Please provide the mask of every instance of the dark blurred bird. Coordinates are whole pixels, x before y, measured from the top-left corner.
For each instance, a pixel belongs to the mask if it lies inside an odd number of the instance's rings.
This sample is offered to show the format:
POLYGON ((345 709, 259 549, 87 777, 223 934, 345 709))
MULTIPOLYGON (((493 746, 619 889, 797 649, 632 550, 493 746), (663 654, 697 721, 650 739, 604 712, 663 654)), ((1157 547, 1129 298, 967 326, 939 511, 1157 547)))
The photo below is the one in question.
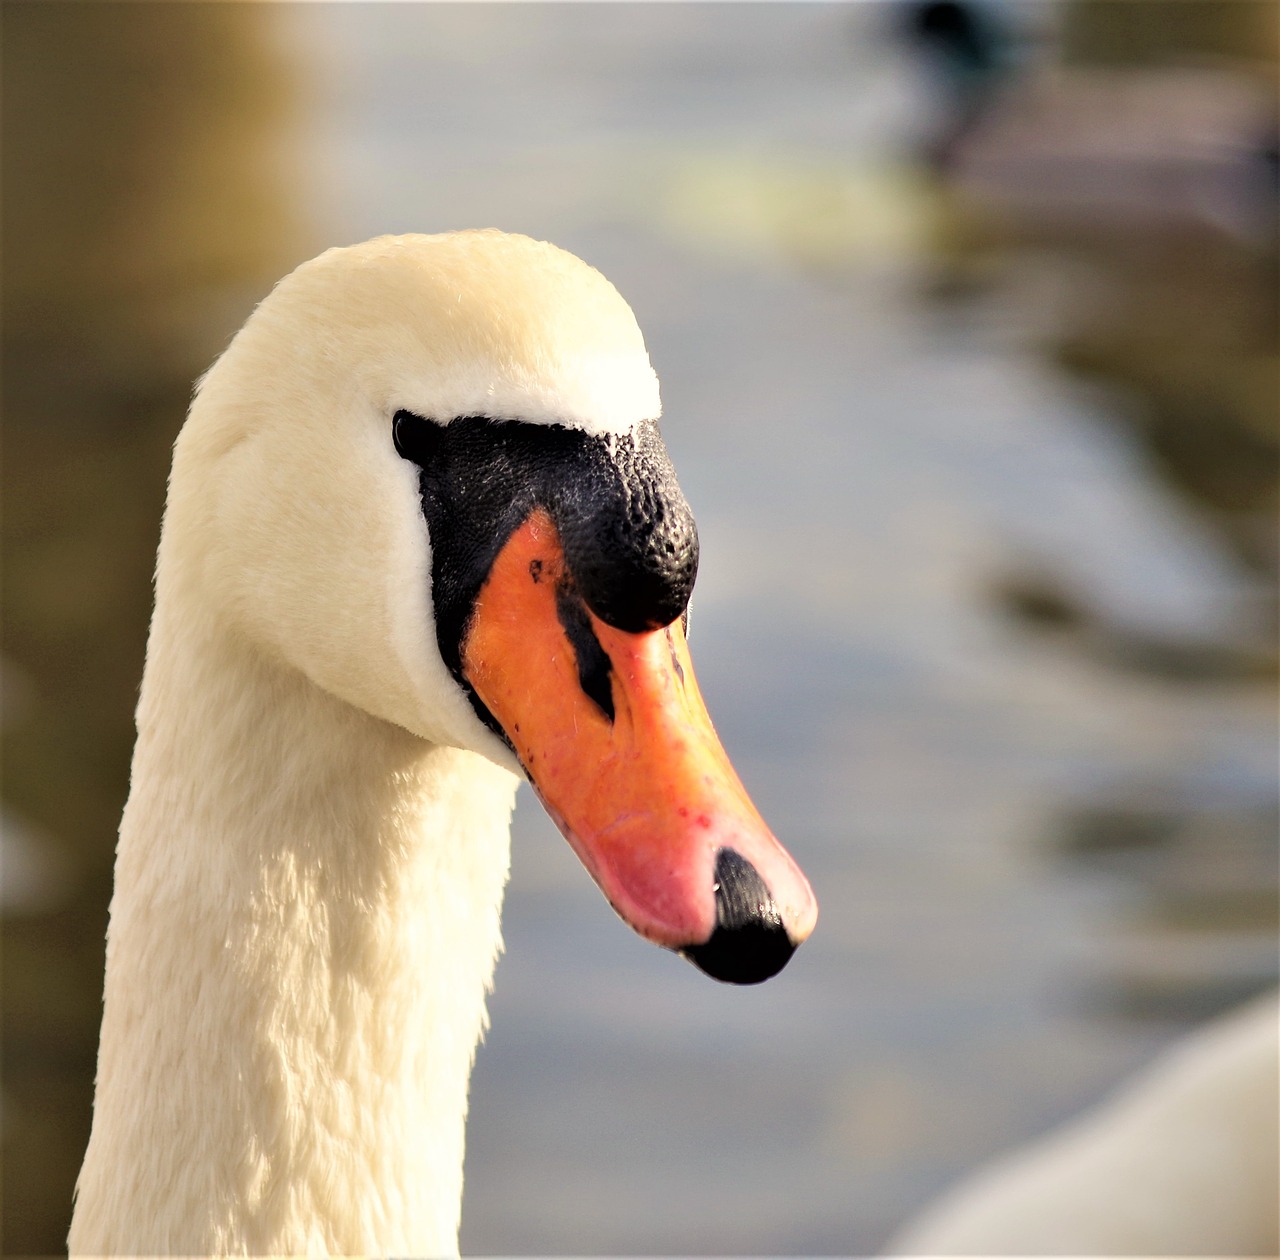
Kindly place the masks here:
POLYGON ((934 132, 924 144, 924 157, 939 173, 950 169, 959 146, 999 93, 1015 66, 1017 41, 1010 25, 994 5, 965 0, 910 0, 899 18, 899 34, 909 48, 920 58, 942 98, 934 132))

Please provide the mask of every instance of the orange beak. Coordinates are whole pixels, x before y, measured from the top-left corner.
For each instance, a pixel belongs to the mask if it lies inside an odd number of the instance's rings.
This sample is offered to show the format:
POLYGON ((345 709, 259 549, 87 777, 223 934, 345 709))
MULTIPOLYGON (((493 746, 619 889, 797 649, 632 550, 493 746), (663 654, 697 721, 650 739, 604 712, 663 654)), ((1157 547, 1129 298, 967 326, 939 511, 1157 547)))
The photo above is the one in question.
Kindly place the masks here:
POLYGON ((741 983, 760 982, 780 969, 814 926, 817 906, 808 882, 757 813, 718 740, 697 687, 681 624, 633 635, 606 624, 586 607, 574 587, 555 526, 540 508, 531 514, 503 546, 476 601, 461 653, 465 678, 502 728, 549 813, 618 913, 642 936, 685 954, 715 978, 741 983))

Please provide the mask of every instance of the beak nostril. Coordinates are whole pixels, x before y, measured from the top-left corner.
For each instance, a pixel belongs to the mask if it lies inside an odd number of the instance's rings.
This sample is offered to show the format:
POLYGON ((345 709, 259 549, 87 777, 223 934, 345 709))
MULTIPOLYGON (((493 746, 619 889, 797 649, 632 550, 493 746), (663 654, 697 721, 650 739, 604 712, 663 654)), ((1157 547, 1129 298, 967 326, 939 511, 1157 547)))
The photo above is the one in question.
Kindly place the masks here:
POLYGON ((725 848, 717 853, 715 890, 717 927, 705 943, 686 947, 680 951, 709 976, 729 983, 754 984, 770 978, 786 965, 795 949, 770 891, 753 865, 734 850, 725 848))

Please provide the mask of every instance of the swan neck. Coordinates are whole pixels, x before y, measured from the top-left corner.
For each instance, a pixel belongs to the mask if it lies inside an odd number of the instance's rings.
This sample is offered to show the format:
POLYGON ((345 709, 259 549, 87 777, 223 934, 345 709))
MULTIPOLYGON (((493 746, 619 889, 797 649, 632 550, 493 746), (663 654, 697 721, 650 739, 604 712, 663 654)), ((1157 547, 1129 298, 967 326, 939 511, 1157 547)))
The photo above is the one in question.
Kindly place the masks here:
POLYGON ((344 703, 225 632, 178 633, 158 608, 141 696, 130 798, 122 822, 109 932, 104 1014, 93 1131, 81 1176, 70 1244, 73 1251, 167 1254, 400 1252, 445 1255, 456 1251, 467 1084, 499 942, 499 911, 507 869, 514 776, 472 753, 432 745, 344 703))

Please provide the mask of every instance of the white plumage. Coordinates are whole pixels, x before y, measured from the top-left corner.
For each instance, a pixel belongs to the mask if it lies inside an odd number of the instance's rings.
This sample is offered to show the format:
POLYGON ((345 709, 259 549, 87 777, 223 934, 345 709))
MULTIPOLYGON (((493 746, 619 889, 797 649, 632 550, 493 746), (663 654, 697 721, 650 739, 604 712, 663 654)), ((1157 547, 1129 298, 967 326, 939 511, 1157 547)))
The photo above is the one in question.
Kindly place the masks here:
POLYGON ((935 1255, 1275 1255, 1278 1244, 1280 1085, 1280 1013, 1274 993, 1184 1039, 1110 1099, 1043 1140, 992 1163, 952 1190, 893 1242, 892 1253, 935 1255))
POLYGON ((391 447, 388 417, 402 406, 440 417, 479 414, 621 434, 659 413, 657 383, 631 310, 602 276, 569 254, 525 238, 480 232, 382 239, 324 254, 279 283, 202 382, 176 449, 160 552, 130 796, 121 826, 94 1119, 69 1240, 73 1254, 390 1253, 439 1256, 456 1252, 467 1083, 496 954, 517 763, 506 746, 480 722, 442 663, 433 635, 430 554, 415 472, 391 447))

